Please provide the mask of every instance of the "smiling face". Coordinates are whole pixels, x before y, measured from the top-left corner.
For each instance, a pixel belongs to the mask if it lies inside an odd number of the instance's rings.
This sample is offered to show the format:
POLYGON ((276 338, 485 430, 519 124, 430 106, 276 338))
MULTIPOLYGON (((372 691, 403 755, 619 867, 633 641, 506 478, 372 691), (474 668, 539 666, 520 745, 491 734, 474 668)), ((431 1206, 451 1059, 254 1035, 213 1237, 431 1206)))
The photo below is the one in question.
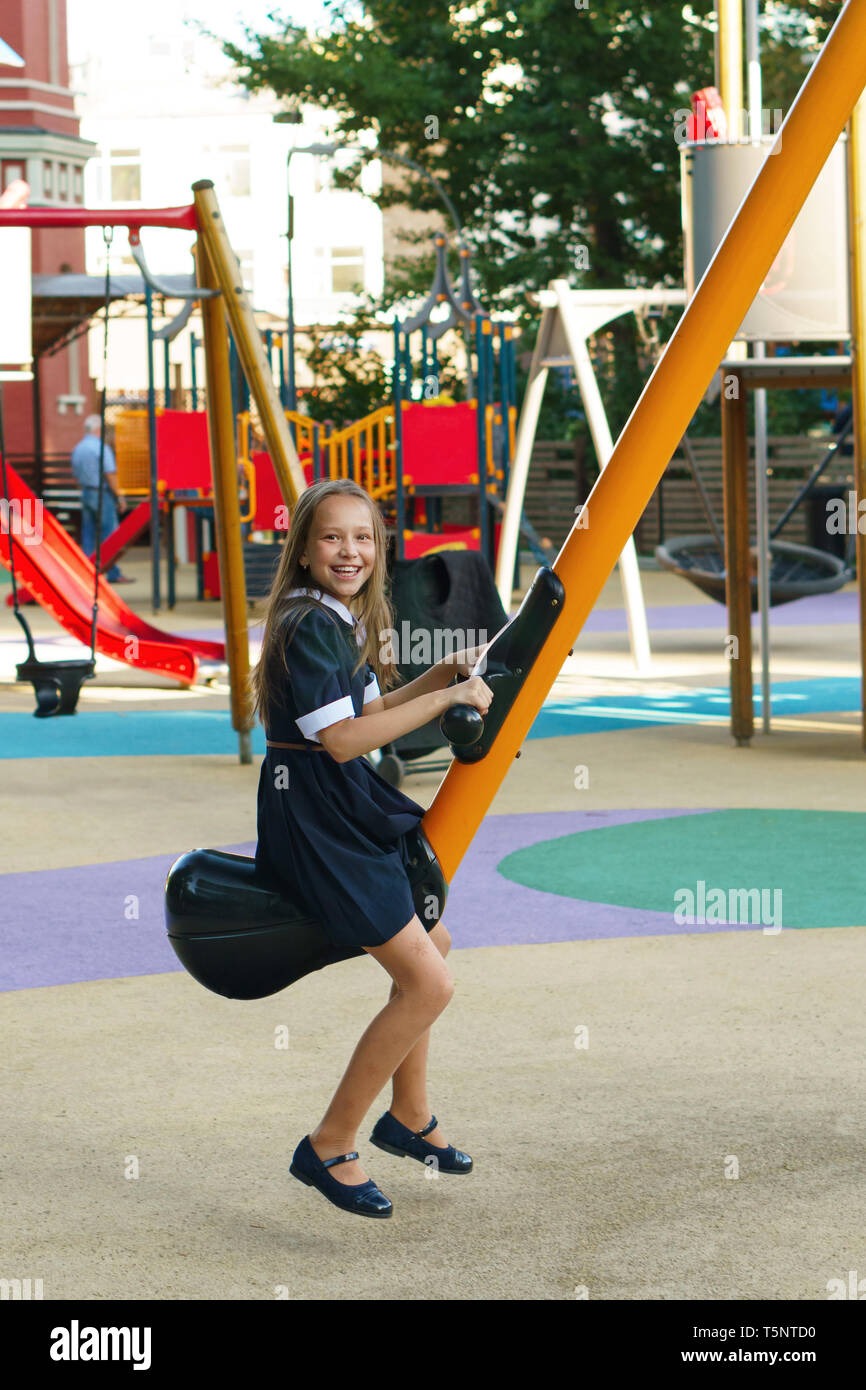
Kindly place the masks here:
POLYGON ((369 504, 359 498, 333 495, 320 502, 311 524, 306 546, 299 559, 301 564, 308 565, 311 583, 335 596, 348 605, 350 599, 357 594, 372 573, 376 556, 375 538, 369 504))

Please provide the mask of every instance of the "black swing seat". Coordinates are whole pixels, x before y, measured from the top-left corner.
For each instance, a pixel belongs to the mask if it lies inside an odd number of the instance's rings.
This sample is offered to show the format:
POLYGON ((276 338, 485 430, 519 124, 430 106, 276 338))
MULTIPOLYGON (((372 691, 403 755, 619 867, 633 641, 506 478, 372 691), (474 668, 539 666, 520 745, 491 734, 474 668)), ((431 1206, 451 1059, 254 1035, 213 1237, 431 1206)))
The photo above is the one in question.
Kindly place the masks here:
MULTIPOLYGON (((852 580, 855 576, 846 561, 828 552, 790 542, 771 540, 770 545, 770 604, 775 607, 805 597, 834 592, 852 580)), ((668 541, 656 547, 655 554, 662 567, 686 579, 717 602, 726 604, 726 578, 725 557, 717 541, 710 535, 690 535, 668 541)), ((751 577, 751 612, 757 612, 759 605, 757 578, 751 577)))
POLYGON ((31 682, 34 688, 37 704, 34 715, 41 718, 75 714, 81 687, 84 681, 92 678, 95 673, 95 661, 91 659, 77 659, 62 661, 42 661, 35 658, 30 658, 16 664, 17 680, 21 682, 31 682))
MULTIPOLYGON (((319 922, 294 903, 283 885, 259 872, 254 858, 200 847, 181 856, 169 868, 165 888, 165 918, 169 941, 182 965, 202 986, 230 999, 258 999, 277 993, 307 974, 334 963, 366 954, 362 948, 337 948, 330 943, 319 922)), ((406 836, 410 862, 408 872, 416 913, 429 932, 442 915, 447 895, 447 884, 429 842, 420 826, 406 836)))

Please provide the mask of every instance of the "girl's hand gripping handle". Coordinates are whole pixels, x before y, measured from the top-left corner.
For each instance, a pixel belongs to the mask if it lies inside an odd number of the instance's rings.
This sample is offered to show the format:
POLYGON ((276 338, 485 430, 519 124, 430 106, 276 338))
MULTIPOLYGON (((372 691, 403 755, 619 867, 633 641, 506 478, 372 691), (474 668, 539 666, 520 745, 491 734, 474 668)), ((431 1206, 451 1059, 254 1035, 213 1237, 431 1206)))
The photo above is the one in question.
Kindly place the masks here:
POLYGON ((444 737, 449 743, 459 747, 471 746, 481 738, 484 728, 483 718, 486 714, 493 699, 493 692, 481 676, 473 676, 448 689, 449 703, 440 719, 440 729, 444 737))

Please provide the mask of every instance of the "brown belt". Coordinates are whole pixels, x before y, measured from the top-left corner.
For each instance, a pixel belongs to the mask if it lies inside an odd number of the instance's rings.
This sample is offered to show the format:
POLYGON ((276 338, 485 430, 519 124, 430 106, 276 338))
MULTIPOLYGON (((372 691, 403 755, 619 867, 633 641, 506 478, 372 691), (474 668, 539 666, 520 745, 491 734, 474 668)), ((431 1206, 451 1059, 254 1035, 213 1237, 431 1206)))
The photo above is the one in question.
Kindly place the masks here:
POLYGON ((310 751, 327 751, 323 745, 311 745, 300 743, 279 742, 266 740, 267 747, 295 749, 310 751))

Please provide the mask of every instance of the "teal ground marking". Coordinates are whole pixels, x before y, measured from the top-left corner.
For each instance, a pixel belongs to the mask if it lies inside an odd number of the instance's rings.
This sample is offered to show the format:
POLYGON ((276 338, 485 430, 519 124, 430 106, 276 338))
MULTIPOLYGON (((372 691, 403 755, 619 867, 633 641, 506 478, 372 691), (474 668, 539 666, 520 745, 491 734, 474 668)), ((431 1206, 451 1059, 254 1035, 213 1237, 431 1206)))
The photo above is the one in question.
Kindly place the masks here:
MULTIPOLYGON (((729 687, 701 687, 668 696, 606 696, 595 698, 550 698, 545 702, 530 731, 529 738, 603 732, 654 724, 700 723, 708 718, 728 720, 730 713, 729 687)), ((787 717, 818 713, 859 711, 861 707, 860 678, 835 677, 810 680, 774 682, 771 687, 771 714, 787 717)), ((753 691, 756 714, 762 710, 762 691, 757 684, 753 691)))
MULTIPOLYGON (((31 714, 14 712, 0 713, 0 758, 52 757, 131 757, 169 755, 238 755, 238 734, 232 727, 229 711, 160 711, 96 712, 79 710, 73 715, 37 719, 31 714)), ((266 749, 264 729, 258 724, 251 736, 253 754, 264 756, 266 749)))
MULTIPOLYGON (((157 711, 120 711, 79 709, 76 715, 39 719, 24 711, 0 712, 0 758, 157 756, 162 755, 237 755, 238 741, 228 711, 164 709, 157 711)), ((672 696, 608 696, 590 699, 574 697, 547 699, 528 733, 530 739, 604 732, 628 728, 702 722, 708 715, 728 720, 731 701, 727 687, 695 688, 672 696)), ((772 712, 781 715, 860 711, 860 683, 858 678, 831 678, 773 684, 772 712)), ((252 753, 265 756, 265 737, 260 724, 252 731, 252 753)), ((755 690, 756 709, 760 712, 760 689, 755 690)))
POLYGON ((601 827, 545 841, 507 855, 496 867, 505 879, 548 893, 605 904, 674 914, 679 908, 686 918, 702 913, 707 921, 760 923, 791 928, 810 928, 866 925, 866 874, 863 867, 863 848, 866 843, 866 813, 735 809, 601 827), (711 890, 723 890, 725 907, 712 907, 711 890), (766 890, 760 902, 753 894, 747 905, 741 891, 766 890))

